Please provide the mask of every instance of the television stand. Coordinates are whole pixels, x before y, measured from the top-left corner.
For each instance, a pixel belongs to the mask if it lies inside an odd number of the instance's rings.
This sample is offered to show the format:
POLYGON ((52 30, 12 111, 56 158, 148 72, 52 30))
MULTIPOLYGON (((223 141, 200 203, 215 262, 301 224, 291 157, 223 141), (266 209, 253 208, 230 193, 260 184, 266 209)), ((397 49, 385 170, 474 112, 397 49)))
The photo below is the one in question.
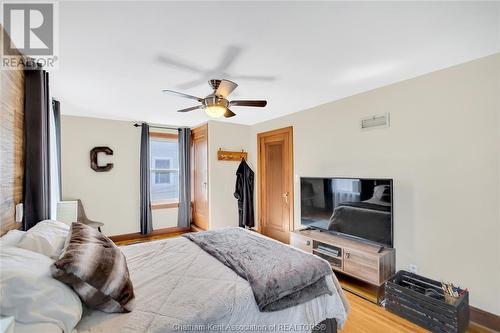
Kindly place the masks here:
MULTIPOLYGON (((344 289, 351 291, 357 294, 354 290, 355 281, 359 280, 363 290, 373 289, 377 295, 371 298, 363 297, 375 303, 379 302, 381 298, 380 290, 383 289, 384 284, 395 272, 395 249, 381 246, 343 237, 326 232, 322 232, 313 229, 311 230, 297 230, 290 233, 290 245, 296 247, 309 253, 314 254, 328 261, 334 271, 342 274, 336 274, 344 289), (341 280, 342 275, 349 277, 349 289, 341 280)), ((358 295, 362 297, 365 295, 358 295)))

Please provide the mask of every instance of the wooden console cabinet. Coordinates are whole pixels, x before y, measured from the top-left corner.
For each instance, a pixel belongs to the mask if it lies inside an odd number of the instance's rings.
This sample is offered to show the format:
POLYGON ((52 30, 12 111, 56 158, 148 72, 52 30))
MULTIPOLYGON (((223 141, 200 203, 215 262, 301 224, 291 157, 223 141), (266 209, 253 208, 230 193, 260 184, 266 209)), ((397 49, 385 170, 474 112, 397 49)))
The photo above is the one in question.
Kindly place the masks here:
POLYGON ((329 233, 316 230, 297 230, 290 233, 290 245, 298 248, 304 251, 317 255, 330 262, 333 270, 347 275, 363 281, 369 284, 379 287, 383 285, 387 279, 391 277, 395 272, 395 250, 392 248, 386 248, 379 252, 379 247, 361 242, 337 236, 329 233))

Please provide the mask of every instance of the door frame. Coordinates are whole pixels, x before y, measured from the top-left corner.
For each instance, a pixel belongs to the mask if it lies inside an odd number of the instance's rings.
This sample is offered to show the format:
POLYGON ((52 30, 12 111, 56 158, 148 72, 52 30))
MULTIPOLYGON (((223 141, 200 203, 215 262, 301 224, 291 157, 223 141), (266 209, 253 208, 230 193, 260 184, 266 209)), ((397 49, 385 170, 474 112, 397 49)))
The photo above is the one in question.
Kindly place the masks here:
POLYGON ((293 126, 290 126, 269 131, 263 132, 257 134, 257 157, 258 179, 258 209, 257 230, 260 234, 262 231, 262 221, 263 193, 265 186, 262 175, 262 163, 264 163, 265 158, 263 158, 261 148, 261 141, 267 137, 279 134, 288 134, 289 138, 289 150, 290 154, 288 163, 289 167, 289 181, 290 185, 289 212, 290 219, 288 231, 294 231, 294 162, 293 139, 293 126))
POLYGON ((201 229, 203 228, 196 224, 195 217, 196 202, 194 197, 195 175, 196 170, 194 164, 195 159, 194 156, 194 141, 195 137, 200 136, 206 138, 206 146, 207 156, 206 167, 207 171, 206 178, 206 191, 207 195, 206 200, 207 207, 206 208, 206 230, 208 230, 210 226, 209 197, 209 167, 208 162, 209 158, 208 131, 208 123, 204 123, 191 129, 190 161, 191 163, 190 167, 191 199, 192 219, 191 223, 201 229))

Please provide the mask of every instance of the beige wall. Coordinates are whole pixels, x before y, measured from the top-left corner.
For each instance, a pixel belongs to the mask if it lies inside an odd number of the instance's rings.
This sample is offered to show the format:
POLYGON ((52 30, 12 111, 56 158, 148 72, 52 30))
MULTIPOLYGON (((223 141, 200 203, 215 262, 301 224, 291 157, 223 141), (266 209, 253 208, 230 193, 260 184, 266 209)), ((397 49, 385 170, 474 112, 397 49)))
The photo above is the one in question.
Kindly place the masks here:
MULTIPOLYGON (((88 218, 105 223, 103 232, 108 235, 115 235, 140 232, 139 211, 139 181, 140 129, 133 127, 133 123, 121 121, 69 116, 62 116, 61 127, 62 191, 63 199, 73 199, 77 198, 82 199, 88 218), (102 160, 108 160, 115 165, 109 172, 95 172, 90 168, 89 155, 90 150, 97 146, 109 146, 114 152, 113 156, 102 160)), ((153 225, 155 229, 163 228, 177 225, 177 207, 168 209, 153 210, 153 225)))
POLYGON ((178 208, 164 208, 160 209, 153 209, 152 211, 153 229, 160 229, 174 227, 178 226, 177 216, 178 218, 178 208))
POLYGON ((249 139, 250 127, 248 126, 215 121, 208 121, 208 138, 209 143, 208 147, 209 165, 209 229, 215 229, 227 226, 238 226, 238 216, 237 201, 233 194, 235 189, 236 175, 236 171, 240 163, 235 161, 217 161, 217 152, 220 147, 224 150, 237 151, 243 150, 248 151, 249 147, 249 139))
POLYGON ((250 158, 256 163, 256 133, 287 126, 294 126, 295 192, 295 225, 299 226, 300 210, 298 176, 311 176, 389 177, 394 179, 395 230, 395 243, 398 269, 407 269, 410 263, 418 264, 419 273, 432 278, 448 280, 470 288, 472 305, 500 315, 500 160, 500 55, 492 56, 364 93, 256 125, 252 127, 250 158), (360 131, 360 118, 384 112, 391 112, 391 128, 365 131, 360 131))

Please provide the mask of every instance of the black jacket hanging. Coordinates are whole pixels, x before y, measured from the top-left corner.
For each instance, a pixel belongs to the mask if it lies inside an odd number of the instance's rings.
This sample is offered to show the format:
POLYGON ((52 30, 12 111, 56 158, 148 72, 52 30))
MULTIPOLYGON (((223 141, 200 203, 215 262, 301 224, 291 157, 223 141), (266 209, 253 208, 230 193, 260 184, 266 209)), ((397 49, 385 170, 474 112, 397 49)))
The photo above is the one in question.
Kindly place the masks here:
POLYGON ((238 200, 239 220, 239 227, 254 227, 254 207, 253 202, 254 180, 254 173, 243 158, 237 170, 236 175, 237 176, 235 189, 234 196, 238 200))

